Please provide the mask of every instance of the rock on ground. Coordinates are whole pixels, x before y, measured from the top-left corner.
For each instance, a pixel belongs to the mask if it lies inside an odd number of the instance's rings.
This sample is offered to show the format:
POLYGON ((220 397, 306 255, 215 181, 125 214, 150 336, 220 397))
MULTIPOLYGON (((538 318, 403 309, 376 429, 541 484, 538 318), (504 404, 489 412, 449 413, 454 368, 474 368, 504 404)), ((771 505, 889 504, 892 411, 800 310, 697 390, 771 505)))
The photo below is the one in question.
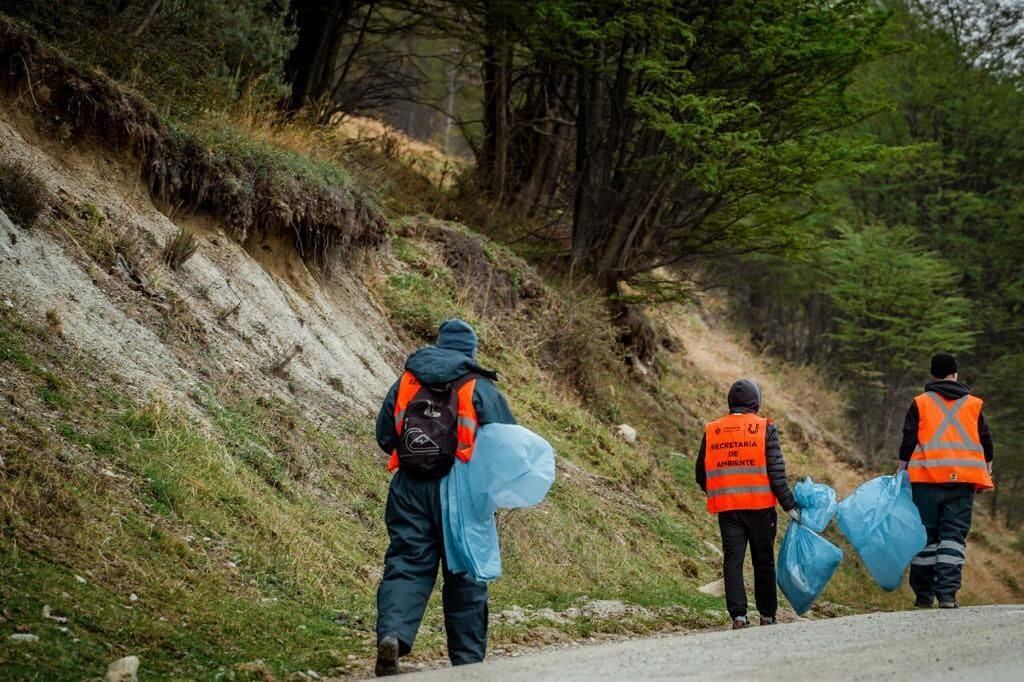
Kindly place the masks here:
POLYGON ((136 656, 127 656, 112 662, 108 667, 105 677, 105 682, 137 682, 140 659, 136 656))
POLYGON ((721 597, 725 596, 725 590, 724 579, 720 579, 703 585, 699 588, 699 592, 717 597, 721 597))
POLYGON ((627 424, 619 424, 615 430, 615 436, 629 444, 635 443, 637 439, 637 432, 634 427, 627 424))

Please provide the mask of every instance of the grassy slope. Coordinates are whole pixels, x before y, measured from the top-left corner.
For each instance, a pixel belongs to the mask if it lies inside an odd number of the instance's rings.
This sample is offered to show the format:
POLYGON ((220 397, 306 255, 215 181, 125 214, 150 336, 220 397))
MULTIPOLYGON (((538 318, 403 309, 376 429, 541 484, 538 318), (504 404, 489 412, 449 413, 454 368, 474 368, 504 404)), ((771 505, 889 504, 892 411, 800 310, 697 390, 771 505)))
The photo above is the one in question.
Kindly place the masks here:
MULTIPOLYGON (((6 630, 26 630, 42 638, 35 644, 3 643, 0 666, 9 676, 57 678, 100 673, 108 660, 130 653, 142 656, 145 671, 171 677, 208 676, 216 671, 245 676, 235 665, 261 658, 276 673, 313 669, 338 673, 363 669, 371 653, 374 591, 386 538, 381 518, 388 479, 371 438, 372 421, 363 417, 318 427, 304 419, 300 405, 255 399, 228 377, 212 377, 206 389, 185 398, 190 404, 127 400, 117 389, 118 377, 76 352, 38 312, 2 310, 0 344, 6 400, 1 410, 4 460, 0 485, 3 536, 0 562, 6 630), (71 621, 65 625, 42 617, 44 604, 71 621)), ((568 465, 543 508, 502 516, 507 576, 494 587, 494 611, 513 605, 564 609, 581 597, 620 599, 662 610, 611 621, 584 617, 564 623, 496 624, 494 646, 558 641, 599 632, 643 631, 662 627, 704 626, 722 621, 720 600, 697 593, 695 587, 713 576, 713 563, 697 539, 706 529, 694 527, 693 487, 686 472, 678 489, 670 473, 655 466, 656 442, 632 448, 613 439, 607 421, 597 419, 520 344, 504 344, 499 337, 517 328, 524 339, 538 337, 537 325, 517 319, 500 328, 482 322, 487 361, 506 370, 506 388, 519 416, 554 442, 562 456, 587 470, 568 465)), ((380 258, 378 290, 397 322, 413 336, 419 322, 456 311, 476 319, 457 282, 442 264, 419 262, 430 240, 397 241, 397 256, 380 258), (427 276, 437 278, 429 295, 420 285, 427 276)), ((441 655, 443 639, 438 609, 430 610, 418 655, 429 662, 441 655)))

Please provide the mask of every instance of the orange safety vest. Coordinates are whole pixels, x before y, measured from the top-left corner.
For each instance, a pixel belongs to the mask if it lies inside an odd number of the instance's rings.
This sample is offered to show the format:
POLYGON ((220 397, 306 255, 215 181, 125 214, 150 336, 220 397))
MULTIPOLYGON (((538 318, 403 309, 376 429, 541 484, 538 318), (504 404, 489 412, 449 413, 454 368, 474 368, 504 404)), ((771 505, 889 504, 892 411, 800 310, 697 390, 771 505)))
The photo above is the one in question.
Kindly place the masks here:
MULTIPOLYGON (((456 381, 452 389, 457 391, 457 449, 455 454, 462 462, 468 462, 472 456, 474 447, 478 421, 473 399, 477 378, 470 378, 463 381, 456 381)), ((406 371, 401 378, 395 404, 394 417, 396 433, 400 438, 404 427, 404 417, 407 408, 422 386, 418 379, 411 372, 406 371)), ((394 448, 388 461, 388 470, 393 472, 399 468, 398 450, 394 448)))
POLYGON ((946 398, 936 392, 927 392, 916 396, 915 401, 919 415, 918 434, 918 444, 909 462, 908 467, 910 482, 931 484, 954 483, 973 484, 978 491, 994 487, 980 442, 978 423, 983 404, 981 399, 971 395, 966 395, 956 400, 946 398))
POLYGON ((767 470, 766 445, 766 432, 768 420, 753 414, 730 414, 706 425, 705 437, 706 445, 705 457, 707 500, 708 511, 712 513, 735 510, 754 510, 774 507, 777 501, 771 488, 767 470))

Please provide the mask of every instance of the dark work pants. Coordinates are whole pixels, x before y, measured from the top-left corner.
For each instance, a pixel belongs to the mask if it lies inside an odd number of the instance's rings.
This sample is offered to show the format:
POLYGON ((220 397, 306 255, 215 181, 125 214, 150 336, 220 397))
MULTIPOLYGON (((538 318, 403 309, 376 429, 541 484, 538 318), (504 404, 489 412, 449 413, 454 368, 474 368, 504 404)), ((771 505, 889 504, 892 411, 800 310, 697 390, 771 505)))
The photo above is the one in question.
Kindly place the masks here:
POLYGON ((377 594, 377 640, 393 634, 399 639, 400 655, 410 652, 435 583, 439 564, 443 565, 444 582, 442 596, 449 657, 453 665, 480 662, 485 657, 488 620, 488 588, 486 583, 475 582, 465 574, 453 574, 448 571, 443 546, 443 532, 439 480, 417 480, 398 471, 392 479, 386 507, 385 519, 391 543, 386 551, 384 572, 377 594))
POLYGON ((975 491, 973 485, 955 484, 924 484, 914 483, 912 489, 914 502, 918 509, 927 533, 927 545, 911 562, 909 582, 918 599, 927 600, 937 598, 941 601, 953 601, 961 586, 963 566, 966 552, 966 539, 971 527, 975 491))
POLYGON ((777 515, 774 508, 757 510, 739 510, 720 512, 718 516, 724 554, 723 567, 727 606, 731 619, 746 615, 748 606, 744 581, 743 570, 747 546, 749 542, 754 570, 755 598, 758 613, 764 617, 776 617, 777 608, 776 577, 774 551, 777 523, 777 515))

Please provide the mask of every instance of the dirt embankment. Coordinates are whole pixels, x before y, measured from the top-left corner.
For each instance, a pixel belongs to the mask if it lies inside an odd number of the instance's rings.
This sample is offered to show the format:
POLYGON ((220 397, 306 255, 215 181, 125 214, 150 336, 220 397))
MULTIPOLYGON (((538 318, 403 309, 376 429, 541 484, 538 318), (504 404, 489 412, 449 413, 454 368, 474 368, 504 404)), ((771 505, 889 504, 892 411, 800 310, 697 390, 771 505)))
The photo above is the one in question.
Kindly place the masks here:
POLYGON ((392 331, 356 276, 338 269, 327 276, 309 268, 287 239, 272 234, 252 235, 241 244, 214 220, 172 209, 164 213, 154 205, 134 167, 101 150, 86 150, 41 140, 10 111, 0 122, 0 146, 5 157, 20 160, 43 180, 61 212, 32 230, 16 226, 4 218, 0 233, 0 290, 31 318, 52 311, 68 339, 118 372, 127 386, 144 395, 183 395, 212 375, 235 374, 267 394, 306 393, 311 408, 335 412, 337 403, 368 413, 393 379, 397 348, 392 331), (197 252, 175 272, 160 259, 162 246, 183 227, 196 234, 197 252))

